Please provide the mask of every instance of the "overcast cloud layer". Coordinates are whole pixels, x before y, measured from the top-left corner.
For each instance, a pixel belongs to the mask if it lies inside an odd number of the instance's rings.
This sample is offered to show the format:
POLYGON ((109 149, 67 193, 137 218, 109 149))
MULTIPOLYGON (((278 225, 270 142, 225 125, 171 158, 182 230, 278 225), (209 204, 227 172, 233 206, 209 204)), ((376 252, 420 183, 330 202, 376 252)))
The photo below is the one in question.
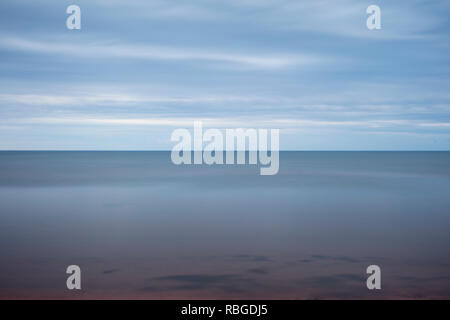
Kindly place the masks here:
POLYGON ((450 1, 387 0, 287 1, 283 0, 171 1, 166 0, 140 1, 95 0, 51 1, 2 0, 0 4, 0 149, 153 150, 171 150, 170 132, 177 127, 191 128, 194 120, 203 120, 206 127, 260 127, 281 129, 281 148, 287 150, 450 150, 450 1), (71 4, 80 5, 82 12, 82 30, 68 30, 65 25, 66 8, 71 4), (380 5, 382 14, 382 30, 369 31, 366 27, 366 7, 372 4, 380 5))

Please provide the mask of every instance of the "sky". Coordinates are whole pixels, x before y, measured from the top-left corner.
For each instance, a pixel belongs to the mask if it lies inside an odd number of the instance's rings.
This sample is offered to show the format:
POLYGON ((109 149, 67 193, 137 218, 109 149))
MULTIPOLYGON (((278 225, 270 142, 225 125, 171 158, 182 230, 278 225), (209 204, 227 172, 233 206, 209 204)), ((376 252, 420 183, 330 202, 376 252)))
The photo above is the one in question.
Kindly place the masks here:
POLYGON ((281 150, 450 150, 450 2, 445 0, 426 1, 412 0, 310 0, 304 1, 270 0, 193 0, 189 1, 159 0, 63 0, 1 0, 0 5, 0 150, 169 150, 176 144, 170 141, 171 132, 178 128, 192 129, 195 120, 202 120, 205 128, 279 128, 281 150), (73 3, 81 7, 81 30, 66 29, 66 8, 73 3), (381 8, 381 30, 368 30, 366 8, 374 3, 381 8))

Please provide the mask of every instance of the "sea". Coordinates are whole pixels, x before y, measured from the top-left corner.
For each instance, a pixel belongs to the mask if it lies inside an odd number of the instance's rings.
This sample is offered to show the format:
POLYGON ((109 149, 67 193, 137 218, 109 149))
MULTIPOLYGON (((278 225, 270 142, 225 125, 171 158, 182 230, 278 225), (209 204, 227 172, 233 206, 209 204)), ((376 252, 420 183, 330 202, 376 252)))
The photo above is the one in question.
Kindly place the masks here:
POLYGON ((168 151, 131 152, 77 151, 1 151, 0 156, 0 299, 356 299, 450 299, 450 152, 336 152, 281 151, 278 175, 261 176, 258 165, 174 165, 168 151), (81 290, 68 290, 66 283, 69 265, 78 265, 81 271, 81 290), (367 268, 372 265, 379 266, 381 273, 381 289, 370 290, 367 286, 367 268))

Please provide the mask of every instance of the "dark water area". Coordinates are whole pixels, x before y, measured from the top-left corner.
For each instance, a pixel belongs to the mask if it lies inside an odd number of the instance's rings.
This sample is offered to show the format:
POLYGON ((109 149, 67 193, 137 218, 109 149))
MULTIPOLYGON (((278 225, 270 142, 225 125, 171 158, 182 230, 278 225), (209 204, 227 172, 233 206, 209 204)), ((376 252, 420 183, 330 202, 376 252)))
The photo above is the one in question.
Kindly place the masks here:
POLYGON ((180 298, 191 299, 240 298, 292 299, 341 298, 400 298, 411 299, 450 298, 450 152, 281 152, 279 174, 272 176, 261 176, 256 165, 173 165, 169 152, 14 152, 0 152, 0 298, 134 298, 151 299, 180 298), (66 267, 75 264, 82 269, 82 291, 76 292, 66 289, 66 267), (366 288, 366 267, 373 264, 380 265, 382 273, 382 290, 371 291, 366 288))

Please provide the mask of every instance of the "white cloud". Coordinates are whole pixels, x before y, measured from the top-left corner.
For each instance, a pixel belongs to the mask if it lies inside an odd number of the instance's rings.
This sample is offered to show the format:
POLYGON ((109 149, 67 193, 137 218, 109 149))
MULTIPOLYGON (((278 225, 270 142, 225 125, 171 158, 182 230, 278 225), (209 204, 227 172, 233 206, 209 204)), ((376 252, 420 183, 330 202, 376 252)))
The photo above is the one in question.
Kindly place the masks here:
MULTIPOLYGON (((445 26, 447 17, 441 13, 448 11, 448 0, 436 0, 432 2, 425 2, 421 0, 399 0, 395 1, 379 0, 375 3, 371 0, 312 0, 302 1, 280 0, 235 0, 213 1, 207 0, 175 1, 153 0, 133 0, 126 3, 128 9, 133 8, 133 15, 138 14, 164 19, 209 20, 213 19, 241 23, 250 23, 254 25, 265 26, 279 30, 291 30, 321 34, 328 34, 349 37, 368 37, 378 39, 413 39, 424 38, 426 33, 435 29, 440 26, 445 26), (367 30, 365 22, 367 17, 366 8, 373 3, 380 6, 382 10, 382 29, 375 32, 367 30)), ((105 7, 111 7, 111 1, 95 0, 94 2, 105 7)), ((119 7, 124 4, 119 1, 114 1, 113 5, 119 7)))
POLYGON ((131 45, 119 43, 106 42, 100 43, 96 42, 74 43, 61 43, 60 41, 50 42, 35 41, 19 38, 5 37, 0 40, 0 46, 5 48, 47 54, 58 54, 72 56, 78 56, 94 58, 130 58, 151 60, 182 61, 194 61, 224 63, 230 63, 254 68, 269 69, 276 69, 291 66, 302 65, 304 66, 326 61, 325 59, 306 54, 302 55, 297 54, 293 55, 276 55, 242 54, 238 53, 216 52, 206 49, 196 49, 141 45, 131 45))
POLYGON ((448 2, 444 0, 436 0, 431 3, 420 0, 387 1, 379 0, 375 3, 369 0, 365 1, 357 0, 325 0, 303 1, 275 0, 229 0, 228 3, 238 8, 252 9, 252 17, 262 23, 269 24, 271 28, 302 31, 320 34, 327 34, 348 37, 361 37, 379 39, 416 39, 428 37, 427 32, 434 31, 440 26, 444 26, 448 18, 442 13, 448 11, 448 2), (374 32, 368 30, 365 23, 367 18, 366 8, 374 3, 381 7, 382 17, 382 29, 374 32))
POLYGON ((128 126, 158 126, 181 127, 192 127, 194 122, 199 120, 203 121, 205 126, 210 127, 229 127, 234 128, 238 127, 247 128, 269 127, 274 128, 309 128, 320 127, 337 128, 341 127, 350 128, 365 128, 369 129, 384 128, 429 127, 450 127, 450 123, 434 122, 430 121, 402 119, 358 120, 323 120, 300 118, 269 118, 261 116, 259 117, 237 117, 233 118, 227 117, 150 117, 129 117, 100 116, 96 115, 86 116, 67 116, 58 117, 35 117, 15 119, 9 119, 8 122, 16 124, 63 125, 80 125, 84 126, 97 125, 128 126))
POLYGON ((78 95, 58 95, 36 94, 0 94, 0 102, 5 103, 10 103, 30 105, 62 106, 67 105, 81 105, 104 104, 131 103, 142 102, 143 100, 134 96, 116 94, 78 95))
POLYGON ((450 127, 450 123, 443 123, 437 122, 439 123, 424 123, 420 124, 421 126, 428 127, 441 127, 446 128, 450 127))

